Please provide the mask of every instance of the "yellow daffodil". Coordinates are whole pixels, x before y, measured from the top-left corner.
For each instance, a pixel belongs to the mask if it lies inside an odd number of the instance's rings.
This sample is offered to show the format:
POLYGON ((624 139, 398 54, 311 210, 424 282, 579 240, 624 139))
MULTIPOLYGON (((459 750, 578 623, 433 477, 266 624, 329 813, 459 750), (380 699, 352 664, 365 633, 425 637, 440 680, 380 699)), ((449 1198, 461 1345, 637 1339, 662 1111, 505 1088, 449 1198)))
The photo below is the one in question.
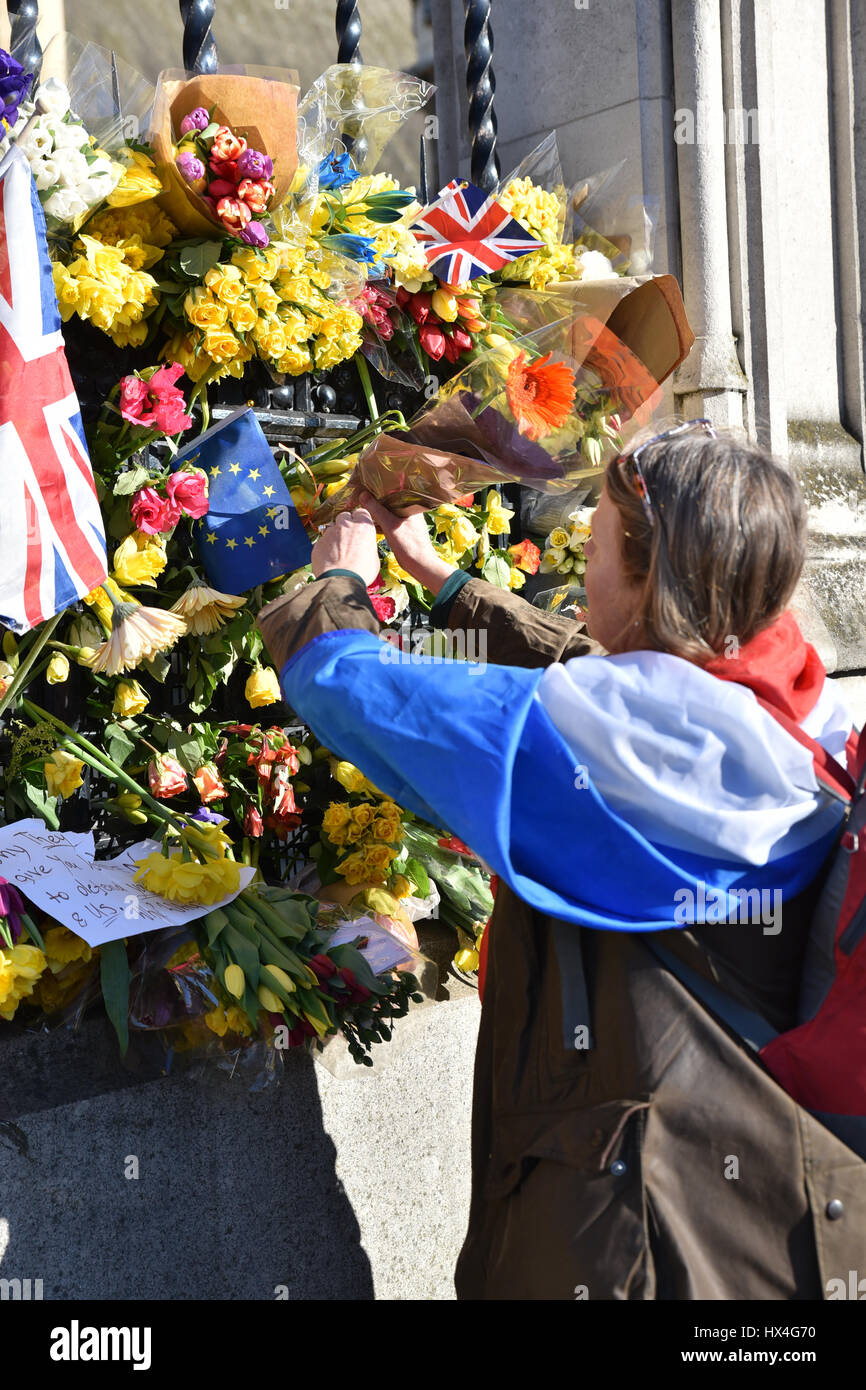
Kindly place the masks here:
POLYGON ((510 523, 514 515, 513 510, 505 507, 498 492, 490 491, 487 496, 487 508, 488 514, 486 523, 489 535, 494 536, 508 534, 510 529, 510 523))
POLYGON ((81 773, 85 763, 65 750, 58 747, 44 764, 46 788, 49 795, 67 797, 81 785, 83 780, 81 773))
POLYGON ((125 538, 114 551, 113 578, 122 585, 155 587, 155 580, 165 569, 167 562, 165 542, 159 535, 148 535, 137 530, 125 538))
POLYGON ((43 933, 43 938, 47 962, 52 971, 56 973, 69 964, 80 960, 86 962, 92 958, 92 948, 82 939, 64 926, 51 927, 43 933))
POLYGON ((149 697, 136 680, 120 681, 116 687, 112 709, 112 713, 118 717, 134 717, 143 712, 149 702, 149 697))
POLYGON ((11 948, 0 949, 0 1017, 7 1021, 12 1019, 21 1000, 31 995, 42 973, 47 967, 46 957, 41 950, 31 945, 19 943, 11 948))
POLYGON ((205 863, 184 860, 182 855, 173 853, 167 856, 155 851, 141 860, 136 861, 135 880, 149 891, 177 903, 211 905, 238 892, 240 884, 240 872, 238 863, 227 858, 209 860, 205 863))

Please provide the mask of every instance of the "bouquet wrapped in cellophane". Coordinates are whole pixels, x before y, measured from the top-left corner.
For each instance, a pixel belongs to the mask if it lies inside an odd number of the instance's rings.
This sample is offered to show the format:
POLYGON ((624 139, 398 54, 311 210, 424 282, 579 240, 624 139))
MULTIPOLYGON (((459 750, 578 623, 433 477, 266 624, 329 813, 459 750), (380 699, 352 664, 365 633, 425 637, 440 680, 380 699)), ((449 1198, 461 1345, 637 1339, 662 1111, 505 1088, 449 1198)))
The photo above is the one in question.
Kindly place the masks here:
POLYGON ((543 492, 565 491, 599 470, 650 417, 660 398, 659 386, 686 355, 694 339, 686 319, 678 286, 671 276, 637 280, 624 278, 557 284, 554 293, 518 288, 503 290, 498 299, 506 320, 521 331, 518 337, 500 339, 442 387, 436 400, 416 415, 405 435, 380 434, 362 453, 344 489, 333 496, 315 516, 319 523, 355 505, 364 490, 398 511, 417 505, 429 508, 491 483, 516 482, 543 492))

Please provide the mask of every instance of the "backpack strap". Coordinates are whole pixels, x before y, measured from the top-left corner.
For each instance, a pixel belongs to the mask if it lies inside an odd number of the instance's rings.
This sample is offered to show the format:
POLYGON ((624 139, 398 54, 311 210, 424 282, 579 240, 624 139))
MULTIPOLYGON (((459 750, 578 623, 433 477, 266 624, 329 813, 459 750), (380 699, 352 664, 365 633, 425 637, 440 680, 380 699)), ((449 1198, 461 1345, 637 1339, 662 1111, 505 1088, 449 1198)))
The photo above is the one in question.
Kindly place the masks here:
POLYGON ((778 1036, 778 1032, 756 1011, 740 1003, 714 982, 699 974, 670 951, 653 940, 652 935, 647 935, 646 940, 651 950, 670 973, 712 1013, 731 1029, 755 1054, 760 1053, 761 1049, 778 1036))
POLYGON ((796 722, 764 698, 756 696, 758 703, 793 737, 812 752, 814 770, 817 779, 828 792, 847 805, 856 796, 857 788, 854 780, 845 768, 824 749, 819 742, 804 732, 796 722))

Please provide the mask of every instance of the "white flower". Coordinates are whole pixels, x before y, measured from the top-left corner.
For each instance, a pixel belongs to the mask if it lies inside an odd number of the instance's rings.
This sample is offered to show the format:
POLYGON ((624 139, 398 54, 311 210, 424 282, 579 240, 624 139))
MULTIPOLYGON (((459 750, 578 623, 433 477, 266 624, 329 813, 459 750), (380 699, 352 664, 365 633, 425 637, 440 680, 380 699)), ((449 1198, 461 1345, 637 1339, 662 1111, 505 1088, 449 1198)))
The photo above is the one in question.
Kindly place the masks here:
POLYGON ((60 183, 63 188, 76 189, 89 178, 90 168, 84 156, 79 150, 66 149, 58 161, 60 168, 60 183))
POLYGON ((55 145, 56 149, 67 149, 80 150, 89 143, 89 137, 84 127, 78 122, 69 123, 59 120, 54 127, 55 145))
POLYGON ((65 85, 57 77, 50 77, 35 90, 34 100, 48 112, 57 116, 61 116, 69 109, 70 101, 70 94, 65 85))
POLYGON ((87 211, 89 204, 85 202, 77 190, 60 188, 43 205, 45 213, 64 223, 70 223, 87 211))
POLYGON ((23 153, 30 159, 51 154, 54 148, 54 137, 46 117, 39 116, 29 130, 22 135, 18 143, 23 153))
POLYGON ((580 280, 592 280, 612 278, 615 274, 612 264, 608 258, 599 251, 578 248, 580 253, 577 265, 581 273, 580 280))
POLYGON ((31 169, 37 190, 43 191, 61 183, 61 162, 52 156, 31 162, 31 169))

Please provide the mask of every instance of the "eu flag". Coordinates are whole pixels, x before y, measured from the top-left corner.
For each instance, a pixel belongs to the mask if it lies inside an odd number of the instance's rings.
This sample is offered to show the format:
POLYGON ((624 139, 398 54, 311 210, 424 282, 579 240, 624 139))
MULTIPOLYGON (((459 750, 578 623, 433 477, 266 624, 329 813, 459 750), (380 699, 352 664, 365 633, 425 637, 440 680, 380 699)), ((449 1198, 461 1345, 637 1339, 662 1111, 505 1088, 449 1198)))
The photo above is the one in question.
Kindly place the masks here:
POLYGON ((265 582, 285 575, 309 562, 312 546, 268 443, 252 409, 243 408, 207 430, 177 455, 172 465, 175 470, 187 462, 205 471, 209 480, 209 512, 194 524, 194 533, 208 581, 220 591, 239 594, 265 582))

